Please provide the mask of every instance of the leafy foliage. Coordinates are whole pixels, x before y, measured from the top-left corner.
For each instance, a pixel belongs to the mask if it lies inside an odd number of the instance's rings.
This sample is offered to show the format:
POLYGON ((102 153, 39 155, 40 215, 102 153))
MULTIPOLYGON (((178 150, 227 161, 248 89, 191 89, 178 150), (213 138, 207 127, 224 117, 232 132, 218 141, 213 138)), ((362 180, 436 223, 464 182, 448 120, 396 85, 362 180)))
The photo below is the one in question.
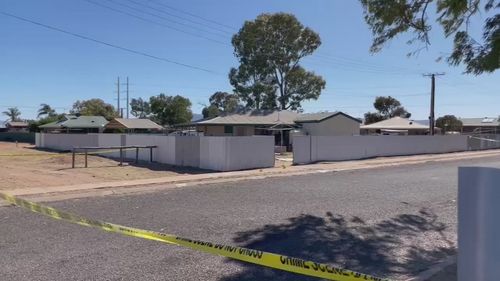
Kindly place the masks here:
POLYGON ((204 119, 207 119, 214 118, 220 115, 220 109, 213 105, 210 105, 205 107, 202 110, 202 114, 204 119))
POLYGON ((326 82, 319 76, 302 68, 299 64, 302 58, 311 54, 320 46, 321 42, 319 35, 299 22, 294 15, 283 13, 261 14, 253 21, 246 21, 240 31, 231 38, 235 55, 239 61, 240 67, 230 69, 229 78, 231 84, 241 100, 246 103, 246 107, 256 109, 284 109, 299 110, 303 100, 317 99, 325 87, 326 82))
POLYGON ((364 124, 366 125, 379 122, 385 120, 385 119, 380 113, 374 112, 376 113, 370 112, 368 112, 364 114, 364 124))
POLYGON ((2 113, 5 115, 9 117, 9 121, 15 122, 16 121, 21 121, 20 117, 21 113, 19 109, 16 107, 11 107, 2 113))
POLYGON ((118 117, 118 115, 114 107, 110 104, 106 103, 101 99, 94 98, 96 99, 83 100, 81 101, 79 100, 74 103, 71 112, 73 114, 78 114, 86 116, 102 116, 108 120, 118 117))
POLYGON ((462 121, 459 120, 456 116, 452 115, 445 115, 436 119, 436 127, 443 129, 445 131, 461 131, 462 127, 462 121))
POLYGON ((401 104, 398 100, 390 96, 385 97, 380 95, 378 98, 377 96, 373 105, 377 112, 374 113, 370 112, 365 113, 364 117, 366 125, 395 117, 397 116, 405 118, 409 118, 411 115, 401 104))
POLYGON ((147 118, 151 113, 151 110, 149 102, 145 101, 141 98, 136 99, 132 97, 130 104, 131 110, 131 114, 135 117, 143 119, 147 118))
POLYGON ((64 119, 65 114, 51 114, 53 115, 48 115, 37 120, 32 120, 28 122, 29 124, 29 130, 32 132, 38 132, 40 131, 39 126, 53 122, 59 121, 64 119))
POLYGON ((56 111, 49 105, 44 103, 40 105, 40 110, 39 108, 37 117, 39 118, 42 116, 50 117, 55 116, 57 115, 56 111))
POLYGON ((415 37, 407 43, 411 44, 418 42, 424 43, 426 47, 430 45, 429 34, 432 28, 429 18, 429 7, 434 3, 437 9, 435 17, 438 24, 443 28, 445 37, 454 36, 454 47, 447 61, 452 65, 466 64, 466 73, 480 74, 484 72, 493 72, 500 67, 500 15, 496 14, 486 18, 484 22, 482 40, 475 40, 469 33, 468 28, 471 17, 476 16, 483 18, 483 14, 491 13, 500 8, 500 1, 496 0, 403 0, 360 0, 364 9, 365 20, 370 27, 374 36, 371 52, 379 52, 387 42, 403 33, 412 32, 415 37))
POLYGON ((159 95, 150 97, 151 119, 163 126, 167 125, 171 125, 187 123, 191 121, 193 115, 191 109, 191 104, 190 100, 184 97, 178 95, 174 96, 166 96, 164 93, 159 95))
POLYGON ((212 95, 209 99, 210 105, 204 108, 202 113, 204 118, 211 118, 221 115, 219 114, 231 113, 236 111, 242 107, 239 103, 239 97, 235 94, 230 94, 226 92, 222 92, 218 91, 212 95))

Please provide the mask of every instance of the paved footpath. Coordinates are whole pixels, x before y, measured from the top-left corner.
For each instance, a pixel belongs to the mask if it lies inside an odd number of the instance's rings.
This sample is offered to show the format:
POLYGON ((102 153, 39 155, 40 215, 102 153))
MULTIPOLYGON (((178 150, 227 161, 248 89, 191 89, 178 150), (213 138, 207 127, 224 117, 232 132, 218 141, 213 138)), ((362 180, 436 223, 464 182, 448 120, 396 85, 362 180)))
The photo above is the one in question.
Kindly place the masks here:
MULTIPOLYGON (((414 277, 440 261, 456 254, 456 206, 457 166, 469 165, 500 167, 500 156, 475 159, 425 163, 408 166, 378 168, 208 184, 161 190, 154 193, 83 198, 51 202, 52 206, 93 218, 130 226, 171 233, 191 238, 236 245, 284 254, 324 262, 354 270, 399 280, 414 277)), ((252 280, 316 280, 301 276, 241 263, 175 246, 121 236, 49 219, 14 207, 0 207, 0 280, 217 280, 221 281, 252 280)))

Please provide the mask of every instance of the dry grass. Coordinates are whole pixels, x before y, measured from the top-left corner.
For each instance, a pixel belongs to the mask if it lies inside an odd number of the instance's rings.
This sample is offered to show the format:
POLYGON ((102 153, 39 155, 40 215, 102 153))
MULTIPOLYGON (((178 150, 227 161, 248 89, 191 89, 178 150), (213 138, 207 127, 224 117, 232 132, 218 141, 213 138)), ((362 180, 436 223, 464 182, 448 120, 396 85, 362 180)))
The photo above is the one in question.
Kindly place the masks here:
POLYGON ((194 169, 174 167, 168 165, 156 164, 138 165, 128 164, 122 167, 119 166, 117 161, 99 156, 89 156, 88 161, 89 168, 83 168, 84 164, 84 156, 77 156, 76 164, 77 168, 71 170, 71 163, 72 159, 71 154, 66 154, 51 152, 37 150, 31 145, 0 142, 0 189, 11 189, 35 187, 54 186, 71 185, 131 179, 129 180, 173 176, 184 174, 200 173, 204 171, 194 169), (29 156, 4 156, 7 155, 25 155, 29 153, 29 156))

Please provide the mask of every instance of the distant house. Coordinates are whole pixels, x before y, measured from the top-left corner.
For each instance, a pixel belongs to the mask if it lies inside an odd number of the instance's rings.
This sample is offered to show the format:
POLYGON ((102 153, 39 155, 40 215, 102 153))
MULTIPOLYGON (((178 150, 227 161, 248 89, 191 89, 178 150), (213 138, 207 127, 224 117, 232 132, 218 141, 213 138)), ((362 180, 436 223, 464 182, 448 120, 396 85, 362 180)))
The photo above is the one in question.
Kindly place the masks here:
POLYGON ((0 121, 0 132, 5 132, 7 131, 6 122, 7 121, 0 121))
POLYGON ((46 124, 39 126, 39 129, 47 133, 99 133, 103 132, 108 122, 104 117, 100 116, 85 116, 69 115, 65 115, 63 119, 58 121, 46 124))
MULTIPOLYGON (((360 127, 362 135, 372 135, 376 134, 381 135, 424 135, 429 134, 429 126, 423 124, 416 121, 405 118, 399 117, 394 117, 389 119, 367 125, 363 125, 360 127)), ((439 128, 435 128, 437 134, 440 130, 439 128)))
POLYGON ((276 145, 288 146, 290 144, 289 131, 293 129, 297 126, 294 121, 298 113, 290 111, 264 110, 248 110, 220 116, 206 120, 201 120, 194 123, 197 131, 202 133, 206 136, 241 136, 264 135, 274 135, 276 145))
POLYGON ((320 136, 345 136, 360 135, 360 128, 361 120, 355 118, 342 112, 336 111, 338 112, 325 112, 301 114, 294 120, 295 123, 301 125, 301 131, 307 135, 320 136))
POLYGON ((111 131, 122 130, 128 133, 138 133, 157 132, 161 132, 164 128, 160 125, 154 122, 149 119, 133 119, 115 118, 108 123, 105 127, 106 131, 111 131))
POLYGON ((483 118, 461 118, 462 124, 462 133, 483 133, 500 134, 500 118, 490 117, 485 117, 483 118))
POLYGON ((6 131, 9 132, 28 132, 29 130, 29 125, 27 122, 21 121, 9 121, 5 123, 6 131))
POLYGON ((271 127, 280 126, 286 126, 295 127, 296 125, 294 121, 299 114, 291 111, 263 110, 249 110, 236 113, 220 116, 210 119, 197 121, 194 124, 199 132, 203 132, 207 136, 240 136, 263 135, 272 135, 274 132, 271 127))
POLYGON ((207 136, 240 136, 263 135, 275 135, 275 145, 289 146, 291 143, 290 132, 298 132, 299 134, 331 136, 340 135, 358 135, 361 121, 342 112, 326 112, 306 114, 300 114, 296 112, 289 111, 267 110, 253 110, 224 115, 210 119, 198 121, 193 124, 197 130, 207 136))

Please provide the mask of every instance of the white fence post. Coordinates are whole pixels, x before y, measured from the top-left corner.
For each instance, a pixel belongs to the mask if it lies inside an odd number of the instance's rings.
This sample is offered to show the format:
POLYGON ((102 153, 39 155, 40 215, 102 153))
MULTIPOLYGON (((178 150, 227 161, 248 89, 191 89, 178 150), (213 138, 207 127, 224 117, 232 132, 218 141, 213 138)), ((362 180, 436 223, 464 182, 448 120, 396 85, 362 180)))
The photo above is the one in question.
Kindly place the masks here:
POLYGON ((500 169, 476 167, 460 167, 459 172, 458 205, 458 281, 489 281, 500 280, 500 169))

